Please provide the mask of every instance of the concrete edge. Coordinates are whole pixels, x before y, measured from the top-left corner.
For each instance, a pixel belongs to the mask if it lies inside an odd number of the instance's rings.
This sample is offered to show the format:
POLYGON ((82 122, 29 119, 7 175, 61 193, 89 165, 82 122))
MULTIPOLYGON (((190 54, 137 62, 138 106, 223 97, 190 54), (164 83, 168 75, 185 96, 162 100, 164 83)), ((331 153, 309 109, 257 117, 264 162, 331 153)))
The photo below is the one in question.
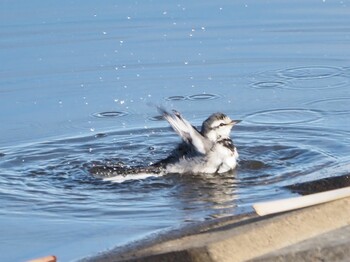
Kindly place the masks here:
POLYGON ((260 257, 254 259, 249 262, 260 262, 283 261, 296 261, 300 262, 313 261, 349 261, 350 255, 350 226, 346 226, 320 235, 300 242, 296 244, 274 251, 260 257))
POLYGON ((227 220, 222 223, 204 228, 200 231, 172 239, 165 239, 161 237, 149 245, 131 249, 126 252, 111 252, 97 256, 85 261, 247 261, 267 254, 276 250, 285 248, 300 242, 340 228, 350 225, 350 198, 345 198, 339 200, 302 209, 281 214, 262 218, 252 217, 252 216, 234 220, 227 220))

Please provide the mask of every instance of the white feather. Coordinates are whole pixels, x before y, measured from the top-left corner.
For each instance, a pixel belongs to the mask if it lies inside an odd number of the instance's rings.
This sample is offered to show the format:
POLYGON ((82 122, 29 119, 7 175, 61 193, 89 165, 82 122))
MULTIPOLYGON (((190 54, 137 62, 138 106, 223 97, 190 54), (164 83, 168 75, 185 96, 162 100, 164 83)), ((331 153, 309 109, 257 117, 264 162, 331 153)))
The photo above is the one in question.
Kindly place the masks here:
POLYGON ((193 145, 196 151, 202 154, 206 154, 212 146, 212 142, 210 140, 206 138, 186 120, 177 112, 174 112, 174 114, 170 114, 164 110, 162 110, 162 112, 164 117, 169 123, 175 131, 186 143, 193 145))

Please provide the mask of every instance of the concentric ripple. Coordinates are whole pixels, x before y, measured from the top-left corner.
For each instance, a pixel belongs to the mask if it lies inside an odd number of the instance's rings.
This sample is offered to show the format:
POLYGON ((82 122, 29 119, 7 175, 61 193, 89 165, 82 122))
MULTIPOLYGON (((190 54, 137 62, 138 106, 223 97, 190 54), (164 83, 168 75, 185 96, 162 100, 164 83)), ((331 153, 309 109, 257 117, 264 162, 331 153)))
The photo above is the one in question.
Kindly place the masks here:
POLYGON ((326 112, 328 113, 326 114, 345 114, 350 113, 350 97, 344 97, 342 98, 332 98, 328 99, 318 100, 308 103, 308 105, 313 107, 313 108, 322 110, 326 112))
POLYGON ((184 96, 178 95, 176 96, 170 96, 165 98, 165 100, 170 101, 181 101, 186 100, 186 97, 184 96))
MULTIPOLYGON (((2 186, 0 193, 2 207, 0 215, 16 215, 20 213, 26 214, 32 212, 35 205, 35 213, 45 217, 52 216, 63 218, 69 222, 83 219, 89 222, 99 221, 108 227, 117 226, 117 230, 131 231, 137 225, 142 224, 150 233, 156 226, 172 219, 166 226, 188 222, 250 212, 252 204, 263 199, 268 200, 291 196, 291 192, 284 186, 327 176, 341 175, 337 168, 324 169, 349 159, 350 144, 348 134, 333 130, 311 129, 299 126, 243 125, 237 126, 232 135, 240 156, 238 169, 225 174, 189 174, 183 175, 175 174, 131 180, 120 183, 105 181, 94 173, 93 166, 105 166, 112 177, 125 175, 118 173, 121 166, 123 171, 151 165, 162 159, 166 158, 179 142, 178 136, 167 127, 159 128, 124 130, 109 132, 97 137, 93 135, 13 147, 6 149, 5 155, 0 158, 0 182, 2 186)), ((285 112, 281 110, 269 112, 273 116, 283 113, 294 114, 301 112, 295 109, 285 112)))
POLYGON ((301 67, 289 68, 281 70, 277 73, 282 77, 296 79, 307 79, 324 78, 333 77, 337 75, 341 74, 341 69, 336 67, 324 66, 309 66, 307 67, 301 67))
POLYGON ((202 94, 197 94, 185 96, 178 95, 176 96, 170 96, 165 98, 165 100, 170 101, 180 101, 189 100, 196 101, 207 100, 211 100, 220 98, 220 95, 214 94, 204 93, 202 94))
POLYGON ((251 84, 252 87, 258 89, 309 89, 313 90, 328 89, 332 89, 344 87, 350 85, 350 79, 346 72, 347 72, 346 68, 342 68, 325 66, 309 66, 307 67, 300 67, 290 68, 274 71, 265 71, 257 74, 257 78, 255 82, 251 84))
POLYGON ((259 89, 269 89, 280 88, 284 88, 286 85, 286 83, 281 81, 259 81, 261 82, 256 82, 252 84, 252 87, 259 89))
POLYGON ((338 88, 346 86, 350 84, 349 78, 346 77, 341 75, 336 75, 332 77, 325 77, 321 79, 323 80, 317 81, 316 82, 315 78, 302 78, 294 80, 289 81, 289 84, 285 86, 285 88, 298 89, 327 89, 338 88))
POLYGON ((101 118, 113 118, 122 117, 128 115, 128 113, 121 111, 104 111, 106 112, 94 113, 93 115, 94 117, 101 118))
POLYGON ((276 109, 274 110, 269 110, 256 112, 248 115, 244 119, 244 121, 257 124, 268 124, 272 125, 281 124, 287 124, 289 125, 294 124, 307 123, 317 121, 323 117, 320 111, 316 110, 298 109, 276 109))
POLYGON ((192 100, 211 100, 220 98, 220 96, 215 94, 210 94, 204 93, 206 94, 197 94, 188 96, 187 99, 192 100))

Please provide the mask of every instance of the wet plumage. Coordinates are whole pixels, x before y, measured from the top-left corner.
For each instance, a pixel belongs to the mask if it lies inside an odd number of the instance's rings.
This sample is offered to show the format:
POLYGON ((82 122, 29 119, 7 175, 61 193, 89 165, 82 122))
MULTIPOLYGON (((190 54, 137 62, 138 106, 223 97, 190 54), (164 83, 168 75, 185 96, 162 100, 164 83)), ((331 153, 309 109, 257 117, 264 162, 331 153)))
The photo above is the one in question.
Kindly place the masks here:
POLYGON ((240 121, 236 120, 232 120, 224 114, 220 113, 215 113, 205 120, 202 125, 201 131, 199 131, 186 120, 182 116, 179 112, 175 111, 170 113, 161 108, 159 109, 163 116, 169 123, 176 133, 182 138, 183 142, 173 151, 169 157, 155 164, 161 166, 169 173, 224 173, 236 168, 238 155, 237 150, 230 137, 231 128, 240 121))

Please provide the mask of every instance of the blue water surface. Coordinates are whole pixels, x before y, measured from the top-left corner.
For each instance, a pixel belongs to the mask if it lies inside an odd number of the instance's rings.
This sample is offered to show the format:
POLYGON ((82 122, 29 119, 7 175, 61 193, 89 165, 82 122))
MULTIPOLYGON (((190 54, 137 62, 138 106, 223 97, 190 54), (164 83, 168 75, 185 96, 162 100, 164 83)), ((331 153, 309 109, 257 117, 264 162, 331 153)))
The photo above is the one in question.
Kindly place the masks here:
POLYGON ((57 255, 60 261, 72 261, 169 229, 219 217, 250 212, 252 204, 258 201, 294 196, 284 186, 296 183, 349 173, 350 125, 350 1, 254 1, 161 1, 157 0, 135 1, 5 1, 0 2, 0 198, 0 261, 21 261, 50 254, 57 255), (236 171, 226 175, 169 175, 119 183, 107 182, 89 173, 92 164, 122 163, 128 165, 147 165, 164 158, 179 141, 166 122, 160 120, 156 105, 179 110, 193 125, 200 125, 211 113, 219 111, 242 121, 231 133, 240 154, 240 165, 236 171))

